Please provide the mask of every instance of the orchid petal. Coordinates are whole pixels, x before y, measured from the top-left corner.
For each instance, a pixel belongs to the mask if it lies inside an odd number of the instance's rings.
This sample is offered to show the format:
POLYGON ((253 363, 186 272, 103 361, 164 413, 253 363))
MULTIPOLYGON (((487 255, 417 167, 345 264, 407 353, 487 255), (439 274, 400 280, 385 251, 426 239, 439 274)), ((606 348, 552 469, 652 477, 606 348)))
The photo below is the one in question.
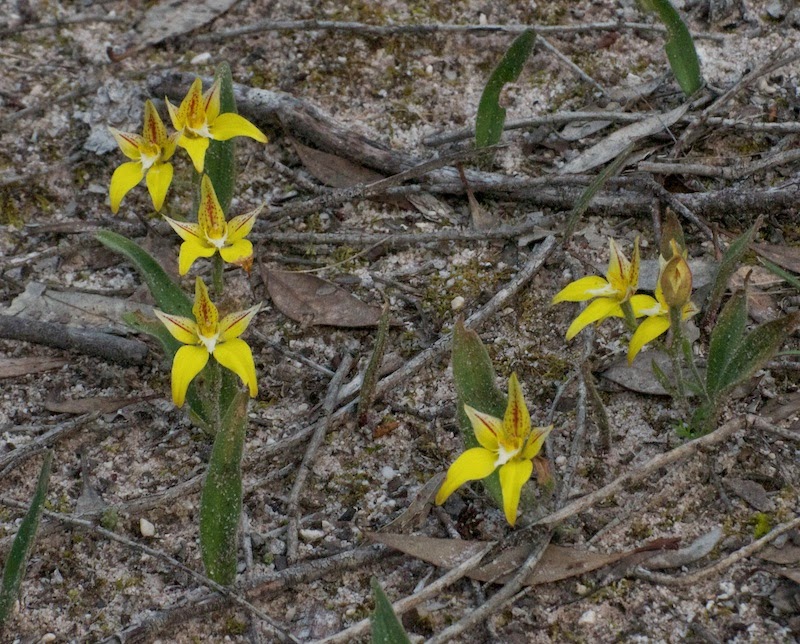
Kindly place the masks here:
POLYGON ((224 237, 227 229, 224 211, 221 207, 215 192, 212 181, 208 175, 204 174, 201 181, 201 193, 200 204, 198 212, 198 223, 204 235, 209 239, 220 239, 224 237))
POLYGON ((176 233, 185 241, 193 241, 201 243, 205 241, 201 236, 199 225, 195 223, 175 220, 165 215, 162 215, 163 217, 176 233))
POLYGON ((185 127, 185 123, 181 122, 180 118, 179 109, 174 106, 169 100, 165 98, 165 102, 167 107, 168 113, 174 129, 178 131, 179 135, 185 127))
POLYGON ((493 452, 479 447, 464 451, 449 468, 445 479, 436 496, 435 501, 436 505, 442 505, 452 493, 462 485, 470 481, 482 479, 490 475, 495 469, 495 456, 493 452))
POLYGON ((252 319, 261 310, 261 303, 246 310, 228 314, 221 319, 219 324, 220 334, 221 341, 229 341, 239 337, 245 331, 252 319))
POLYGON ((198 343, 198 335, 197 326, 194 320, 186 317, 166 313, 154 308, 154 313, 159 320, 163 323, 171 335, 177 340, 183 344, 193 345, 198 343))
POLYGON ((181 276, 186 275, 195 261, 201 257, 207 258, 211 257, 217 252, 217 248, 201 239, 188 239, 181 244, 179 255, 179 273, 181 276))
POLYGON ((630 340, 627 358, 629 363, 631 363, 644 345, 650 342, 668 330, 670 323, 668 317, 664 315, 660 315, 647 318, 640 323, 630 340))
POLYGON ((202 93, 202 80, 198 77, 193 82, 186 96, 182 102, 178 110, 178 119, 181 124, 181 128, 176 127, 176 129, 181 129, 187 127, 194 129, 198 129, 204 125, 206 121, 205 108, 205 100, 202 93))
POLYGON ((631 295, 638 289, 638 285, 640 269, 640 258, 639 237, 637 236, 634 242, 634 250, 628 273, 627 285, 629 289, 628 294, 631 295))
POLYGON ((184 133, 179 140, 178 145, 186 150, 192 160, 195 170, 199 173, 203 173, 205 153, 209 145, 209 139, 184 133))
POLYGON ((118 212, 123 197, 132 189, 140 183, 144 175, 142 164, 137 161, 132 161, 121 164, 114 172, 110 184, 109 194, 112 213, 118 212))
POLYGON ((195 283, 195 299, 192 311, 197 322, 198 332, 207 337, 211 337, 217 333, 219 317, 217 308, 210 299, 207 288, 202 279, 198 276, 195 283))
POLYGON ((527 443, 523 450, 522 455, 524 459, 532 459, 539 454, 547 437, 553 429, 552 425, 544 427, 534 427, 529 435, 527 443))
POLYGON ((551 303, 554 304, 566 301, 575 302, 588 300, 600 296, 613 296, 616 292, 606 279, 599 276, 586 276, 570 283, 558 293, 554 297, 551 303))
POLYGON ((176 352, 172 368, 172 395, 175 406, 182 407, 185 400, 186 393, 189 385, 194 378, 201 372, 207 363, 209 358, 209 354, 205 347, 184 345, 176 352))
POLYGON ((223 260, 228 263, 235 264, 240 264, 245 259, 253 255, 253 248, 252 243, 248 240, 244 239, 238 241, 231 245, 221 248, 219 252, 223 260))
POLYGON ((148 99, 145 104, 143 135, 146 140, 161 147, 165 144, 167 137, 166 129, 161 118, 152 102, 148 99))
POLYGON ((570 340, 588 325, 594 322, 600 321, 615 314, 615 309, 619 309, 619 301, 608 298, 598 298, 590 303, 571 324, 567 331, 566 339, 570 340))
POLYGON ((630 264, 614 240, 609 238, 610 252, 610 258, 606 276, 609 282, 618 293, 623 294, 627 291, 627 282, 630 271, 630 264))
POLYGON ((218 140, 227 140, 237 136, 246 136, 262 143, 267 143, 267 138, 257 127, 241 116, 235 113, 230 112, 221 114, 209 124, 209 134, 211 138, 218 140))
POLYGON ((155 210, 158 211, 162 208, 167 192, 173 177, 173 166, 169 163, 155 163, 148 171, 146 177, 146 181, 148 188, 155 210))
POLYGON ((485 449, 496 453, 499 448, 499 439, 504 436, 503 421, 493 416, 481 412, 464 403, 464 410, 472 425, 474 435, 479 444, 485 449))
POLYGON ((644 294, 638 294, 631 297, 630 302, 635 317, 659 315, 666 311, 661 307, 657 300, 651 296, 644 294))
POLYGON ((244 238, 250 233, 255 223, 256 219, 262 208, 261 206, 245 214, 234 217, 228 221, 228 235, 227 239, 232 243, 244 238))
POLYGON ((220 112, 221 98, 221 84, 218 78, 204 94, 206 118, 208 122, 213 122, 218 116, 220 112))
POLYGON ((218 343, 215 348, 213 354, 216 360, 224 367, 232 371, 240 377, 242 381, 249 389, 249 393, 251 397, 255 397, 258 392, 257 379, 254 362, 251 350, 247 343, 237 337, 233 339, 225 342, 218 343))
POLYGON ((141 158, 141 149, 145 143, 143 137, 135 134, 124 132, 109 126, 108 129, 114 137, 124 155, 130 159, 137 161, 141 158))
POLYGON ((533 469, 532 461, 525 459, 520 460, 514 459, 501 466, 499 470, 499 478, 502 491, 504 512, 507 520, 511 527, 515 525, 521 492, 522 487, 530 479, 533 469))
POLYGON ((508 398, 508 402, 503 422, 504 431, 507 439, 514 439, 518 446, 527 437, 531 427, 530 416, 523 397, 522 392, 516 373, 512 373, 509 381, 508 398))
POLYGON ((161 161, 168 161, 174 154, 179 141, 182 135, 182 132, 174 132, 166 138, 162 147, 161 154, 161 161))

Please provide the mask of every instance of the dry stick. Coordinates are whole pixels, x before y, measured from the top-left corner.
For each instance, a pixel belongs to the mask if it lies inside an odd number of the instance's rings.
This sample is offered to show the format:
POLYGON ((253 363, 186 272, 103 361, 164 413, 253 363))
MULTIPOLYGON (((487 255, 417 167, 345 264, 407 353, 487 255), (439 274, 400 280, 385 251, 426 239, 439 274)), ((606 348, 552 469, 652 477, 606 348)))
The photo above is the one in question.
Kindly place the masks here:
POLYGON ((537 46, 541 45, 559 60, 563 64, 581 79, 591 85, 596 89, 604 96, 608 96, 607 90, 584 71, 576 64, 553 45, 544 36, 539 34, 536 42, 537 46))
POLYGON ((297 473, 287 504, 287 514, 289 518, 287 537, 287 558, 292 564, 297 560, 299 512, 299 504, 301 492, 310 472, 317 452, 323 441, 332 421, 332 416, 343 380, 348 374, 353 363, 353 358, 349 353, 345 353, 337 370, 330 382, 323 406, 324 415, 324 421, 317 424, 297 473))
POLYGON ((793 431, 779 427, 769 422, 763 418, 759 417, 754 421, 754 428, 763 431, 769 432, 783 439, 798 442, 800 442, 800 432, 793 431))
MULTIPOLYGON (((587 121, 607 121, 611 123, 633 123, 659 115, 659 112, 578 111, 566 111, 508 121, 504 125, 503 130, 529 129, 544 126, 554 127, 574 122, 587 121)), ((708 117, 705 122, 709 125, 739 130, 785 134, 800 133, 800 122, 755 122, 719 117, 708 117)), ((471 139, 475 136, 474 127, 467 127, 451 132, 431 135, 423 139, 423 144, 430 147, 471 139)), ((691 124, 699 121, 701 117, 686 114, 677 121, 691 124)))
POLYGON ((641 171, 657 174, 685 174, 734 180, 740 179, 771 168, 797 162, 800 158, 800 150, 795 149, 778 153, 741 167, 724 167, 693 163, 674 163, 640 162, 636 168, 641 171))
POLYGON ((62 324, 40 321, 20 316, 0 315, 0 338, 23 341, 90 355, 111 362, 128 365, 140 365, 145 361, 149 350, 147 345, 137 340, 132 340, 101 332, 84 330, 62 324))
POLYGON ((709 577, 726 570, 736 563, 756 553, 778 537, 800 526, 800 516, 777 526, 766 535, 750 544, 732 553, 714 564, 683 576, 674 576, 661 573, 656 573, 637 567, 633 572, 634 577, 654 583, 670 586, 682 586, 695 584, 709 577))
POLYGON ((72 17, 37 23, 25 24, 19 24, 15 26, 0 30, 0 37, 3 37, 29 31, 47 29, 53 28, 57 29, 65 26, 90 23, 122 23, 128 20, 122 16, 98 15, 82 15, 80 14, 72 17))
MULTIPOLYGON (((461 579, 473 569, 477 567, 483 558, 494 546, 494 542, 490 542, 483 550, 451 569, 441 577, 420 591, 393 603, 392 608, 396 614, 400 615, 414 608, 423 602, 438 595, 443 590, 461 579)), ((362 635, 370 629, 371 619, 366 618, 332 636, 317 641, 313 644, 336 644, 352 642, 356 638, 362 635)))
POLYGON ((548 531, 533 541, 531 552, 526 560, 511 579, 482 605, 458 621, 426 641, 426 644, 443 644, 485 620, 502 608, 507 603, 514 598, 518 591, 524 587, 527 578, 537 565, 549 544, 552 532, 548 531))
MULTIPOLYGON (((518 34, 528 30, 534 31, 537 35, 548 34, 590 33, 600 31, 616 31, 622 29, 663 33, 667 30, 661 25, 642 23, 613 21, 567 25, 508 25, 492 24, 476 25, 442 24, 371 25, 357 22, 345 22, 310 19, 308 20, 266 20, 239 28, 200 35, 194 38, 195 42, 225 40, 244 35, 268 31, 306 31, 323 30, 355 33, 359 35, 382 36, 407 34, 416 35, 439 33, 462 33, 466 34, 489 33, 499 33, 518 34)), ((724 40, 723 36, 704 32, 693 32, 693 38, 720 42, 724 40)))
POLYGON ((503 226, 488 230, 445 228, 437 231, 393 234, 352 232, 322 233, 268 232, 263 235, 264 242, 282 244, 329 244, 336 245, 343 244, 357 246, 371 246, 378 244, 391 248, 407 247, 431 242, 504 240, 539 233, 546 237, 547 232, 537 223, 526 223, 518 226, 503 226))
MULTIPOLYGON (((88 520, 78 518, 65 514, 44 510, 43 515, 67 525, 89 531, 124 545, 138 552, 143 553, 160 560, 172 567, 182 571, 204 585, 208 586, 227 599, 236 603, 261 619, 268 625, 272 634, 284 641, 300 642, 273 621, 274 620, 244 598, 227 588, 188 567, 168 554, 139 543, 95 524, 88 520)), ((22 510, 28 510, 28 504, 0 496, 0 504, 22 510)))
MULTIPOLYGON (((370 546, 316 560, 302 562, 279 572, 272 572, 257 576, 245 581, 237 590, 252 592, 258 596, 274 594, 300 583, 309 583, 330 573, 362 568, 368 564, 386 557, 383 547, 370 546)), ((195 617, 205 616, 228 605, 230 600, 215 593, 210 593, 200 597, 193 598, 182 604, 162 610, 145 620, 129 627, 115 636, 104 640, 102 644, 118 644, 120 640, 127 642, 139 642, 195 617)))
POLYGON ((684 205, 680 200, 650 177, 647 177, 645 183, 655 196, 667 204, 683 217, 697 226, 710 241, 715 241, 715 237, 712 230, 706 223, 699 219, 695 213, 684 205))
POLYGON ((701 135, 701 128, 709 117, 717 111, 725 107, 730 100, 758 79, 785 65, 790 64, 796 60, 800 59, 800 52, 781 59, 780 58, 787 49, 789 45, 782 45, 771 54, 766 61, 741 79, 704 109, 698 120, 690 125, 684 132, 672 152, 672 157, 676 158, 688 147, 694 143, 701 135))
POLYGON ((96 90, 99 84, 96 80, 85 84, 72 91, 54 98, 47 98, 32 106, 14 112, 0 120, 0 133, 9 130, 12 125, 21 119, 36 115, 45 111, 50 107, 57 104, 67 103, 69 104, 73 103, 79 98, 96 90))
POLYGON ((2 478, 23 462, 59 441, 68 438, 89 424, 97 420, 102 414, 98 412, 92 412, 59 424, 33 441, 16 449, 0 459, 0 478, 2 478))
POLYGON ((527 527, 544 526, 554 526, 577 514, 581 513, 606 498, 618 492, 628 485, 642 480, 661 468, 693 455, 699 451, 725 441, 742 428, 750 426, 755 422, 757 417, 752 415, 735 418, 721 426, 713 432, 705 436, 684 444, 665 453, 657 455, 639 467, 624 474, 605 486, 591 493, 579 498, 560 509, 535 521, 527 527))

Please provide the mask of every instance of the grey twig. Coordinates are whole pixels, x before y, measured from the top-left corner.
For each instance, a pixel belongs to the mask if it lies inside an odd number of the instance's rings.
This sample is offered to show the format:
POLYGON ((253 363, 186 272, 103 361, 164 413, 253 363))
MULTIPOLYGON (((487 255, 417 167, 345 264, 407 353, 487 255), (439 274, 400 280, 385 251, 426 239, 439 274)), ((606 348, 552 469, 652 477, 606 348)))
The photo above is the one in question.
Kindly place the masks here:
POLYGON ((289 520, 287 535, 287 558, 292 564, 297 560, 299 512, 299 503, 302 490, 310 472, 317 452, 323 441, 332 421, 332 416, 341 386, 353 363, 353 358, 349 353, 345 353, 335 374, 329 383, 328 390, 323 406, 325 416, 323 421, 317 424, 306 449, 304 457, 299 467, 287 504, 287 513, 289 520))
POLYGON ((602 95, 607 96, 607 90, 584 71, 568 57, 566 56, 547 39, 543 35, 539 34, 537 40, 537 45, 540 45, 557 58, 563 64, 581 79, 586 82, 599 91, 602 95))
POLYGON ((692 585, 726 570, 736 563, 752 555, 761 550, 771 542, 781 535, 791 531, 800 526, 800 516, 777 526, 763 537, 743 547, 711 565, 686 575, 676 576, 652 572, 640 567, 635 569, 633 573, 634 577, 653 583, 670 586, 681 586, 692 585))
POLYGON ((147 345, 139 341, 123 338, 103 332, 84 330, 57 323, 40 321, 20 316, 0 315, 0 338, 24 341, 94 356, 112 362, 128 365, 139 365, 145 361, 149 351, 147 345))
MULTIPOLYGON (((266 20, 234 29, 204 34, 195 37, 195 42, 225 40, 244 35, 269 31, 304 31, 323 30, 355 33, 359 35, 384 36, 408 34, 457 33, 469 34, 482 33, 499 33, 518 34, 531 29, 538 34, 557 34, 588 33, 602 31, 615 31, 620 29, 663 33, 667 30, 662 26, 655 24, 613 21, 567 25, 504 25, 496 24, 474 25, 446 24, 371 25, 362 23, 310 19, 306 20, 266 20)), ((722 42, 722 35, 696 31, 692 36, 696 39, 722 42)))

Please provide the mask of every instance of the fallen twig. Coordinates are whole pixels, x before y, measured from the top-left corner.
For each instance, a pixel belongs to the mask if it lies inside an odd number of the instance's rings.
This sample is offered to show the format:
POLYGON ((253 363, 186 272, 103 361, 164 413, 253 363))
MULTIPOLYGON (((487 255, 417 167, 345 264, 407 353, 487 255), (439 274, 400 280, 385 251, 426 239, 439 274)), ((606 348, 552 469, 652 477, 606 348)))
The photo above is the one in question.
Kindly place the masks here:
POLYGON ((149 350, 146 344, 137 340, 128 339, 97 331, 84 330, 57 323, 40 321, 20 316, 0 315, 0 338, 29 342, 97 357, 110 362, 127 365, 140 365, 146 360, 149 350))
POLYGON ((343 380, 349 372, 353 362, 353 358, 349 353, 345 353, 335 374, 329 383, 328 390, 323 406, 325 416, 324 421, 317 424, 306 449, 304 457, 300 465, 288 500, 286 513, 289 519, 287 535, 287 559, 291 564, 297 560, 299 512, 299 503, 302 489, 309 474, 318 450, 322 443, 331 424, 332 416, 343 380))
POLYGON ((640 567, 633 571, 632 576, 653 583, 670 586, 682 586, 695 584, 707 578, 722 572, 741 560, 751 556, 763 548, 778 537, 800 526, 800 516, 777 526, 763 537, 743 547, 720 560, 716 563, 686 575, 676 576, 653 572, 640 567))

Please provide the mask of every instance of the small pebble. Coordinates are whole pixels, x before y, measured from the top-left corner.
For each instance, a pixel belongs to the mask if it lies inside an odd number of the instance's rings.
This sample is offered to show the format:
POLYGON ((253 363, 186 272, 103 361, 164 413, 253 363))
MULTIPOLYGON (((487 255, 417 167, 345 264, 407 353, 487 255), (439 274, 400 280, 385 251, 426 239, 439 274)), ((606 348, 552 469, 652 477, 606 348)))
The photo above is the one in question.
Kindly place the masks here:
POLYGON ((465 303, 465 298, 461 296, 456 296, 451 302, 451 307, 452 311, 456 312, 460 310, 464 307, 465 303))
POLYGON ((139 526, 142 537, 153 537, 155 534, 155 528, 154 524, 141 517, 139 526))
POLYGON ((302 540, 307 543, 312 543, 320 540, 324 538, 325 532, 321 530, 302 529, 299 531, 299 535, 302 540))
POLYGON ((590 609, 584 612, 581 616, 578 621, 579 624, 590 625, 594 624, 596 621, 596 612, 590 609))
POLYGON ((193 65, 199 65, 207 63, 211 60, 212 56, 210 52, 204 52, 197 55, 189 62, 193 65))
POLYGON ((393 479, 396 474, 395 470, 390 466, 387 465, 382 467, 381 471, 381 475, 384 479, 389 480, 393 479))
POLYGON ((48 644, 48 643, 56 641, 57 637, 54 633, 48 633, 44 635, 43 635, 41 639, 40 640, 40 644, 48 644))

